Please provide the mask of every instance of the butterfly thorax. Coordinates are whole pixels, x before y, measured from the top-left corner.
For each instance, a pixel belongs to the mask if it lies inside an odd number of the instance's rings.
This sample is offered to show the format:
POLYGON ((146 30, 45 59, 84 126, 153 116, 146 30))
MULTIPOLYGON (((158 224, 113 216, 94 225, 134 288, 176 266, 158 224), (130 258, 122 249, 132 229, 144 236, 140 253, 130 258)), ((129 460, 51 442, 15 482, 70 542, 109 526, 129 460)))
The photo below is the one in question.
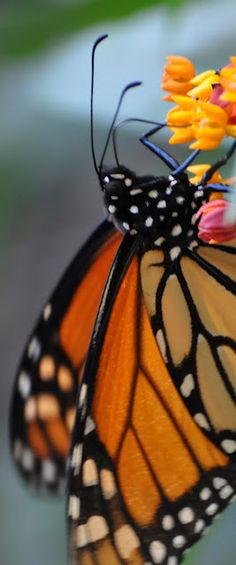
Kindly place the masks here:
POLYGON ((206 200, 204 192, 200 186, 191 184, 186 174, 182 174, 175 178, 171 175, 158 177, 150 176, 139 177, 125 167, 116 168, 103 170, 102 174, 105 205, 112 221, 121 232, 128 232, 132 235, 141 234, 145 246, 159 246, 170 249, 177 247, 193 247, 197 245, 197 231, 196 212, 206 200))

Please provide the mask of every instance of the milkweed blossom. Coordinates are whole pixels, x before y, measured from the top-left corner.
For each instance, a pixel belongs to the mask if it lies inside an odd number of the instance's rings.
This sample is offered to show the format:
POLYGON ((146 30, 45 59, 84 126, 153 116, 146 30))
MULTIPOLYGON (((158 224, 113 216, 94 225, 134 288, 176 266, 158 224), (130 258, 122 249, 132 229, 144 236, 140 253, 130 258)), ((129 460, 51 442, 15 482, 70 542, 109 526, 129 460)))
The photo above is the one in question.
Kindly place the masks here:
POLYGON ((200 219, 198 226, 198 237, 208 243, 223 243, 231 240, 236 237, 236 218, 233 222, 229 222, 227 213, 229 208, 233 204, 221 198, 219 199, 215 199, 203 205, 197 212, 196 217, 200 219))
POLYGON ((219 71, 211 69, 195 76, 194 67, 190 60, 186 59, 187 63, 178 61, 185 58, 170 56, 164 70, 162 85, 162 89, 168 91, 168 96, 163 99, 177 103, 167 114, 167 124, 173 134, 170 140, 170 144, 189 143, 191 149, 209 150, 218 147, 225 136, 236 138, 236 57, 231 57, 229 63, 219 71))

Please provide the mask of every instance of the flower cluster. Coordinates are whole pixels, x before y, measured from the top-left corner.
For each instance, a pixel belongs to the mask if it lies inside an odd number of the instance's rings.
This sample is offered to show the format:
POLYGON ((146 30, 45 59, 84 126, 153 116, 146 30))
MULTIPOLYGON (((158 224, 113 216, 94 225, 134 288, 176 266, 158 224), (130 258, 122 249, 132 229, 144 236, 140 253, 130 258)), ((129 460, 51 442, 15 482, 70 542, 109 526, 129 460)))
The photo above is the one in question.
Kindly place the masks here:
POLYGON ((167 124, 173 133, 169 143, 191 143, 190 148, 194 149, 209 150, 218 147, 225 135, 236 138, 236 57, 231 57, 229 63, 219 71, 208 70, 196 76, 192 61, 184 57, 169 56, 164 71, 161 88, 169 93, 164 99, 178 104, 167 113, 167 124))
POLYGON ((198 237, 208 243, 223 243, 231 240, 236 237, 236 215, 230 221, 227 216, 231 205, 227 200, 217 198, 203 205, 197 212, 196 217, 200 219, 198 226, 198 237))

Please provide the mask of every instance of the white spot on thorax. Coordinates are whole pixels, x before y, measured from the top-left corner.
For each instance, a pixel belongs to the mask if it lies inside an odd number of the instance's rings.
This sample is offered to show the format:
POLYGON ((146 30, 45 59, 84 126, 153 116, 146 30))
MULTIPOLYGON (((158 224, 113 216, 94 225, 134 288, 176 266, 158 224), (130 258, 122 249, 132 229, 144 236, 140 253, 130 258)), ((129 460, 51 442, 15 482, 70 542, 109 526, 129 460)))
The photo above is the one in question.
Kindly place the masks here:
POLYGON ((178 246, 174 247, 170 250, 170 256, 171 260, 175 260, 179 255, 181 251, 181 248, 178 246))
POLYGON ((157 208, 163 209, 166 208, 166 201, 164 200, 160 200, 157 204, 157 208))
POLYGON ((114 214, 115 213, 117 209, 116 206, 112 205, 109 205, 108 207, 108 211, 112 214, 114 214))
POLYGON ((149 197, 152 198, 156 199, 157 198, 159 194, 157 190, 155 189, 153 189, 149 191, 148 194, 149 197))
POLYGON ((123 226, 126 231, 128 231, 130 228, 129 224, 127 222, 123 222, 123 226))
POLYGON ((155 239, 154 243, 156 246, 160 246, 165 240, 166 239, 162 236, 160 236, 156 241, 155 239))
POLYGON ((123 180, 125 177, 125 175, 121 173, 113 173, 109 175, 111 176, 110 177, 114 179, 121 180, 123 180))
POLYGON ((154 220, 153 219, 150 215, 145 221, 145 225, 148 227, 151 227, 153 223, 154 220))
POLYGON ((182 205, 184 201, 184 197, 182 196, 177 196, 176 198, 176 202, 181 205, 181 203, 182 205))
POLYGON ((132 184, 132 180, 130 178, 126 178, 124 182, 127 187, 130 187, 132 184))
POLYGON ((174 226, 171 232, 172 237, 173 236, 177 236, 181 234, 182 232, 182 226, 181 228, 180 224, 178 224, 174 226))
POLYGON ((130 190, 130 195, 132 196, 142 193, 142 189, 138 188, 132 188, 134 189, 130 190))
POLYGON ((134 205, 132 205, 129 209, 132 214, 137 214, 139 213, 139 209, 138 206, 134 205))

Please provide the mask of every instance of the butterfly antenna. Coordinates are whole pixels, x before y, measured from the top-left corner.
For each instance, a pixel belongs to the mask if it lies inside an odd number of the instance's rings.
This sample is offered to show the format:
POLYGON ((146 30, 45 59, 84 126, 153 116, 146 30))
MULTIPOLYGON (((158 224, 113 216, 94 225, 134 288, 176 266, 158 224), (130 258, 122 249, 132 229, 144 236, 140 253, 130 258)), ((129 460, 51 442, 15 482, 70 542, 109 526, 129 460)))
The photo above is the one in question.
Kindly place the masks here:
MULTIPOLYGON (((117 148, 117 136, 118 130, 124 126, 128 123, 133 122, 142 123, 159 126, 160 125, 159 123, 151 120, 138 118, 128 118, 124 120, 123 120, 116 125, 113 129, 112 134, 112 140, 114 153, 116 162, 119 167, 119 162, 117 148)), ((163 126, 165 125, 164 123, 163 126)))
POLYGON ((107 150, 110 139, 113 131, 114 125, 118 116, 123 99, 127 91, 131 89, 141 85, 143 83, 140 81, 136 81, 129 83, 123 90, 120 96, 116 110, 110 127, 104 149, 101 159, 99 167, 99 174, 98 172, 99 177, 101 176, 101 172, 104 160, 107 150))
POLYGON ((102 41, 108 37, 108 34, 104 34, 100 36, 99 36, 95 42, 93 46, 92 53, 91 76, 91 88, 90 109, 90 116, 91 138, 91 143, 92 157, 95 170, 98 176, 99 176, 99 169, 97 163, 95 152, 94 141, 94 86, 95 64, 95 54, 97 47, 102 41))

